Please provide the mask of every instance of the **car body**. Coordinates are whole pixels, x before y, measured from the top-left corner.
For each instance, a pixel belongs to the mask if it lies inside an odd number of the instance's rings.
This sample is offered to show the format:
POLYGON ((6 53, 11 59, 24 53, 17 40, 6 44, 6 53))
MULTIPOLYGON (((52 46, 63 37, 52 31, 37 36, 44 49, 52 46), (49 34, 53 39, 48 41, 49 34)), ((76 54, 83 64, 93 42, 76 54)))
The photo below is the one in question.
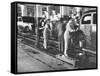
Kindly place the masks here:
POLYGON ((97 37, 96 39, 97 28, 96 30, 97 26, 97 14, 96 10, 91 10, 84 12, 80 20, 80 28, 84 33, 86 36, 86 49, 87 49, 93 53, 96 53, 96 41, 97 37))
POLYGON ((33 20, 32 22, 33 18, 31 17, 24 17, 20 16, 22 17, 18 17, 18 19, 17 23, 18 27, 22 27, 24 29, 27 25, 31 31, 32 30, 33 20))

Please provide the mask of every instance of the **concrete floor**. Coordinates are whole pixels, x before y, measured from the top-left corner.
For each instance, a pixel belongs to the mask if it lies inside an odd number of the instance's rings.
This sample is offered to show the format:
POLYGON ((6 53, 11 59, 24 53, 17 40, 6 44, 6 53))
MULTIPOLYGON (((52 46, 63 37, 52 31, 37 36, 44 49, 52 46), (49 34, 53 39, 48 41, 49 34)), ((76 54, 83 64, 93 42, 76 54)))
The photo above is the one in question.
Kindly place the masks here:
POLYGON ((18 50, 17 54, 18 52, 17 56, 18 54, 17 59, 18 59, 17 62, 18 67, 17 71, 20 72, 28 72, 43 71, 50 71, 59 70, 76 69, 74 67, 66 63, 62 62, 62 61, 51 56, 47 54, 36 49, 24 44, 19 40, 18 43, 18 50))

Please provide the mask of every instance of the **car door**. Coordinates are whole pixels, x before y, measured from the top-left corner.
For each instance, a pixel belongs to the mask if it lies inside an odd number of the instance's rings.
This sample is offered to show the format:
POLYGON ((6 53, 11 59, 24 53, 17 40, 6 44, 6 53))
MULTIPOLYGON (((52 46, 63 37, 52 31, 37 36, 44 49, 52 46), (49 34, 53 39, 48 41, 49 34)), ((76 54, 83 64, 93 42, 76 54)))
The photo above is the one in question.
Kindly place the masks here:
POLYGON ((96 12, 90 12, 85 14, 84 14, 81 19, 80 25, 80 29, 83 31, 86 36, 86 48, 90 49, 88 50, 96 51, 96 32, 97 20, 97 16, 96 12))
POLYGON ((92 14, 91 13, 87 13, 83 15, 81 19, 80 29, 83 31, 86 36, 86 41, 87 43, 86 42, 86 47, 91 45, 91 31, 92 25, 91 27, 92 19, 92 14))

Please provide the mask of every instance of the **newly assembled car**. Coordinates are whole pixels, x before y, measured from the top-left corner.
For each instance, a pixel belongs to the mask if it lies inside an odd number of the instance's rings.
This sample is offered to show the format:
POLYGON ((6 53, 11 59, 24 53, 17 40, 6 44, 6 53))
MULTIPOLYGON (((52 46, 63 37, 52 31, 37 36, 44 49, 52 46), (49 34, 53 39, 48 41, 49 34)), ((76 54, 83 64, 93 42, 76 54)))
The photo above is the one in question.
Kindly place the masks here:
POLYGON ((96 39, 97 28, 96 30, 97 26, 97 14, 96 10, 91 10, 84 12, 84 13, 81 18, 80 23, 80 28, 84 33, 86 36, 86 48, 85 49, 89 50, 89 52, 96 54, 96 48, 97 44, 96 46, 96 41, 97 37, 96 39))
POLYGON ((20 16, 22 17, 18 17, 17 23, 18 29, 18 31, 22 30, 20 31, 25 30, 26 26, 29 30, 32 30, 32 26, 34 22, 34 18, 33 17, 29 17, 23 16, 25 17, 20 16))

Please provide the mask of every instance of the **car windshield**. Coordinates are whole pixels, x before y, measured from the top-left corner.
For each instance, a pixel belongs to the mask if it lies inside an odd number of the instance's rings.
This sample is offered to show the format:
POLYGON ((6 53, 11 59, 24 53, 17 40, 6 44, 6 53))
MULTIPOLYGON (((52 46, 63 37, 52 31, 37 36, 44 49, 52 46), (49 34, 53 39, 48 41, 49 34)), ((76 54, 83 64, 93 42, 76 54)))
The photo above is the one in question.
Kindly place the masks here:
POLYGON ((33 23, 34 21, 34 17, 23 17, 23 22, 29 23, 33 23))

